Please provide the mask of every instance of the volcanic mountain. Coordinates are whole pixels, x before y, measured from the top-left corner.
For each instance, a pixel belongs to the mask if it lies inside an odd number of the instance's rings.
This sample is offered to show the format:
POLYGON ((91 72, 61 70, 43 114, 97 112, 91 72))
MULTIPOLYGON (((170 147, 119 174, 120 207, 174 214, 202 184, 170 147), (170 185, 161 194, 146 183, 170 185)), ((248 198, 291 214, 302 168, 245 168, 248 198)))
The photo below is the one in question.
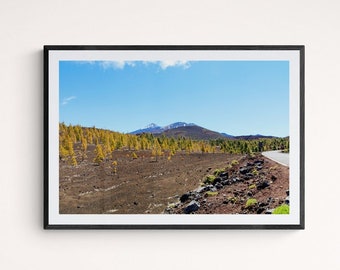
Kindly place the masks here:
POLYGON ((163 135, 167 137, 172 137, 176 138, 183 137, 190 138, 194 140, 211 140, 221 138, 225 138, 222 134, 214 131, 209 130, 199 126, 182 126, 184 127, 180 127, 166 130, 159 135, 163 135))
POLYGON ((153 133, 156 136, 161 136, 163 135, 167 137, 175 137, 173 138, 184 137, 191 138, 195 140, 208 140, 222 138, 232 138, 233 136, 226 134, 224 134, 204 128, 197 125, 193 123, 180 122, 176 122, 166 126, 161 127, 153 123, 142 129, 137 130, 130 133, 131 134, 153 133))
POLYGON ((154 123, 150 124, 143 129, 139 129, 130 133, 136 135, 144 133, 150 133, 156 136, 162 136, 178 138, 179 137, 185 137, 190 138, 196 140, 211 140, 223 138, 233 140, 237 139, 248 140, 260 139, 269 138, 275 138, 272 136, 266 136, 258 134, 254 135, 235 136, 224 133, 221 133, 204 128, 193 123, 180 122, 176 122, 169 125, 162 127, 154 123))

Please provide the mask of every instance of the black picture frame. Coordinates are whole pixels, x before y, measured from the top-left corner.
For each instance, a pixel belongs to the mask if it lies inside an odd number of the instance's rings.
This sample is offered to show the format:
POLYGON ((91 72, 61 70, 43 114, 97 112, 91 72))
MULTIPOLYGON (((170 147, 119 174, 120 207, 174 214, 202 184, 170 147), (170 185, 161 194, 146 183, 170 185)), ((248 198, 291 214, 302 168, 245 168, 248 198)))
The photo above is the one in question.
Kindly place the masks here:
MULTIPOLYGON (((245 229, 268 230, 305 229, 305 149, 304 142, 305 130, 304 126, 305 120, 305 105, 305 47, 301 45, 177 45, 82 45, 46 45, 43 50, 44 56, 44 185, 44 229, 175 229, 224 229, 241 230, 245 229), (123 52, 134 52, 138 55, 145 53, 149 55, 156 52, 209 53, 225 53, 230 56, 234 53, 238 55, 256 56, 248 59, 260 61, 263 55, 269 55, 264 57, 263 61, 277 59, 284 61, 289 61, 289 68, 296 80, 293 84, 290 76, 290 87, 294 84, 296 94, 290 96, 290 102, 294 103, 295 110, 290 110, 290 119, 296 119, 295 129, 289 131, 295 133, 296 147, 290 155, 294 154, 294 161, 298 164, 291 164, 295 172, 295 179, 289 179, 290 182, 295 181, 297 188, 295 189, 296 205, 294 209, 295 217, 293 221, 285 222, 262 222, 255 219, 266 215, 253 215, 256 222, 251 221, 239 222, 209 222, 209 216, 207 222, 196 222, 198 218, 192 221, 154 222, 155 218, 148 220, 149 215, 145 214, 142 221, 135 222, 126 215, 127 221, 114 222, 114 214, 109 215, 108 219, 98 222, 98 215, 89 215, 88 219, 79 221, 77 218, 83 214, 71 215, 69 219, 59 221, 59 217, 69 216, 65 214, 59 214, 57 206, 53 208, 52 204, 59 200, 59 179, 55 180, 59 166, 55 151, 58 140, 56 136, 56 126, 59 122, 59 115, 56 115, 58 104, 54 97, 58 96, 58 68, 59 61, 102 61, 101 56, 97 57, 96 52, 99 56, 105 53, 109 54, 112 52, 116 53, 123 52)), ((190 215, 190 217, 200 217, 200 215, 190 215)), ((182 215, 173 215, 180 219, 182 215)))

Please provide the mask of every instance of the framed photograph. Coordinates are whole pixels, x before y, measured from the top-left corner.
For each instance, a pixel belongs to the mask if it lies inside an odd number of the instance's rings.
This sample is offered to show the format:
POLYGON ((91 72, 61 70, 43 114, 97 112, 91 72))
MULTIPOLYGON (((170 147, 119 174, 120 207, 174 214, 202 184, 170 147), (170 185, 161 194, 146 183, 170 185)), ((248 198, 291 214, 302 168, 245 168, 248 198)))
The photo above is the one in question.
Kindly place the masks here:
POLYGON ((49 46, 44 46, 44 229, 304 229, 304 46, 122 46, 49 46))

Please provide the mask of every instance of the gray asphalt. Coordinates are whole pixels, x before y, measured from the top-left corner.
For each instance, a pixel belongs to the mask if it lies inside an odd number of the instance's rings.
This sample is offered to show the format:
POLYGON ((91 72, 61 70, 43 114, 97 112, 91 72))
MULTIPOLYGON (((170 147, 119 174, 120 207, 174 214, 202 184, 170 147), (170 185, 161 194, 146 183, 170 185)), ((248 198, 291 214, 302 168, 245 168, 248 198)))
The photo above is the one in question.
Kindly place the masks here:
POLYGON ((279 151, 267 151, 262 153, 263 155, 264 156, 272 160, 285 166, 289 166, 289 154, 287 153, 281 153, 281 151, 277 150, 279 151))

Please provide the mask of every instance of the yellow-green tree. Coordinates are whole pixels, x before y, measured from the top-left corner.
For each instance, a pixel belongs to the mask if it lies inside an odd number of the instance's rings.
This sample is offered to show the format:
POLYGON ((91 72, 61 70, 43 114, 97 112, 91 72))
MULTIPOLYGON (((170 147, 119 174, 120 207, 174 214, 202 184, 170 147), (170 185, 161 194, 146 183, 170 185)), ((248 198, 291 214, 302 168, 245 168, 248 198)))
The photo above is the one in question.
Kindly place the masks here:
POLYGON ((76 166, 78 164, 76 159, 74 155, 72 155, 70 161, 70 162, 72 166, 76 166))
POLYGON ((117 174, 117 171, 118 163, 115 159, 115 161, 113 161, 111 165, 112 165, 112 172, 113 174, 117 174))
POLYGON ((102 147, 100 144, 97 144, 95 151, 96 155, 96 156, 94 160, 94 162, 99 163, 101 163, 104 159, 105 158, 102 147))
POLYGON ((157 139, 155 139, 152 147, 152 156, 156 158, 156 162, 158 160, 158 156, 161 156, 162 154, 162 150, 160 145, 157 139))
POLYGON ((60 142, 59 147, 59 159, 62 160, 66 159, 68 156, 68 152, 62 144, 60 142))
POLYGON ((81 144, 81 148, 82 152, 81 150, 82 160, 84 160, 87 156, 86 152, 87 150, 87 145, 88 147, 87 141, 83 136, 81 139, 82 146, 81 144))

